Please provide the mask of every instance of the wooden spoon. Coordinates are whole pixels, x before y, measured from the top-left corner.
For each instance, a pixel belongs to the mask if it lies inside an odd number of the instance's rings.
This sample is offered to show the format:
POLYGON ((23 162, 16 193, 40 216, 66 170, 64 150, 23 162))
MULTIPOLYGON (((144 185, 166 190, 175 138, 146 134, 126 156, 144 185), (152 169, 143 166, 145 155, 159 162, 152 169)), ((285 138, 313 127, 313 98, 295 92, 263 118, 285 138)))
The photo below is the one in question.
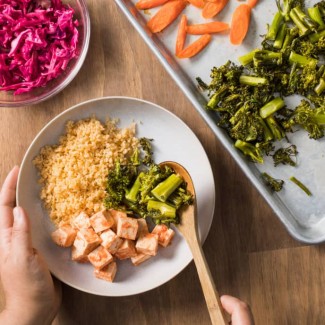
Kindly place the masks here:
POLYGON ((191 250, 203 291, 212 324, 215 325, 228 324, 228 321, 221 304, 220 298, 211 275, 211 273, 198 238, 197 211, 197 207, 195 197, 195 189, 191 177, 185 168, 181 165, 172 161, 166 161, 159 164, 162 166, 170 166, 177 174, 181 175, 187 184, 187 189, 194 195, 194 203, 186 207, 180 211, 180 224, 175 225, 182 234, 186 240, 191 250))

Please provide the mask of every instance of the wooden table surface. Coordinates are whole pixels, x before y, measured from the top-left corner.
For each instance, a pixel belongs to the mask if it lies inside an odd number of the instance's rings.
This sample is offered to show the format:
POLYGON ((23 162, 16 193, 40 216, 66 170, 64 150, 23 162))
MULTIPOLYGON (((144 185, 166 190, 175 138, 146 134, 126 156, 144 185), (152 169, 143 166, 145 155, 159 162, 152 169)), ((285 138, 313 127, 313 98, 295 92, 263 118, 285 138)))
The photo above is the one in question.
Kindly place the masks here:
MULTIPOLYGON (((184 120, 202 142, 212 165, 216 186, 216 205, 213 223, 208 237, 203 247, 219 292, 236 296, 250 303, 257 325, 308 324, 325 324, 325 262, 324 245, 306 246, 292 239, 269 207, 222 146, 186 98, 112 0, 88 0, 92 28, 90 48, 84 65, 74 81, 59 95, 37 106, 20 108, 0 108, 1 183, 13 165, 20 164, 27 147, 42 127, 59 113, 80 102, 97 97, 119 95, 141 98, 154 102, 166 108, 184 120)), ((192 262, 186 269, 169 282, 156 289, 139 295, 119 298, 99 297, 84 293, 63 284, 63 302, 55 324, 155 324, 159 319, 159 324, 210 324, 209 317, 194 265, 192 262)), ((1 294, 0 307, 4 304, 1 294)))

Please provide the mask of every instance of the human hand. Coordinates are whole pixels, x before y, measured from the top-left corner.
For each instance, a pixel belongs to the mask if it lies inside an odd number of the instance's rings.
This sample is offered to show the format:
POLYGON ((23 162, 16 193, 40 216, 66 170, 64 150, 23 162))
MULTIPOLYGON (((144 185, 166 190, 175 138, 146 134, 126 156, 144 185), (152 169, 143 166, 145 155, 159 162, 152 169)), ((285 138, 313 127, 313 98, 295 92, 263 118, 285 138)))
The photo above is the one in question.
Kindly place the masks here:
POLYGON ((3 185, 0 195, 0 277, 4 291, 6 303, 4 311, 0 315, 0 323, 10 325, 51 324, 58 310, 61 299, 61 287, 58 281, 54 282, 52 277, 45 262, 38 252, 32 246, 29 220, 24 210, 20 207, 15 207, 16 186, 19 168, 15 166, 8 175, 3 185))
POLYGON ((222 306, 231 316, 231 324, 234 325, 254 325, 254 323, 253 316, 249 307, 246 303, 234 297, 226 295, 224 295, 220 297, 222 306))

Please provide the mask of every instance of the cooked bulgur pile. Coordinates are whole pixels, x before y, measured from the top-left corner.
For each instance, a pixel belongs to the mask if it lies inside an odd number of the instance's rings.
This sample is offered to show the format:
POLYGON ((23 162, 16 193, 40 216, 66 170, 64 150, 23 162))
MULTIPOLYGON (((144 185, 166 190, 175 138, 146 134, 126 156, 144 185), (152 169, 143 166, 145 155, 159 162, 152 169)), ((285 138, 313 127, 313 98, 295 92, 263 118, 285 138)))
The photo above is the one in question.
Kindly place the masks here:
POLYGON ((68 221, 73 217, 83 211, 91 215, 102 210, 104 206, 103 202, 105 197, 106 180, 109 169, 112 169, 118 159, 122 164, 133 152, 139 144, 138 140, 135 136, 135 124, 131 124, 128 128, 118 128, 117 121, 109 120, 104 124, 94 118, 85 119, 77 122, 69 121, 66 126, 66 134, 61 137, 58 145, 51 146, 47 146, 41 149, 40 154, 33 160, 40 173, 40 183, 42 187, 40 196, 49 212, 52 221, 57 224, 62 221, 68 221))

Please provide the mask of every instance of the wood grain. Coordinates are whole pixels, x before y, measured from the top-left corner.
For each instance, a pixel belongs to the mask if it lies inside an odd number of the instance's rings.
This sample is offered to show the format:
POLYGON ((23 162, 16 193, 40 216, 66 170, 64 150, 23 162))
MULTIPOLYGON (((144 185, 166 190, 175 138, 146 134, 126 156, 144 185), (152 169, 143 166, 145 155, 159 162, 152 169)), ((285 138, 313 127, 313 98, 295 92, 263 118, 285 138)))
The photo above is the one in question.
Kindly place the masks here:
MULTIPOLYGON (((154 102, 166 108, 184 120, 201 141, 211 161, 216 185, 216 206, 214 220, 208 237, 203 247, 207 261, 220 293, 234 295, 248 302, 251 306, 258 325, 325 324, 325 287, 325 255, 324 246, 304 246, 291 238, 277 218, 219 142, 137 33, 111 0, 87 0, 92 22, 91 42, 89 52, 84 65, 75 79, 62 93, 43 103, 32 107, 10 108, 0 108, 0 141, 1 145, 0 176, 1 183, 13 165, 20 163, 25 152, 33 138, 44 125, 59 113, 79 102, 101 96, 122 95, 141 98, 154 102)), ((60 325, 71 324, 114 324, 151 325, 159 321, 160 325, 211 324, 194 264, 192 262, 186 269, 168 283, 154 290, 135 296, 115 298, 93 296, 63 285, 63 303, 55 323, 60 325)), ((4 306, 4 297, 0 293, 0 305, 4 306)))

